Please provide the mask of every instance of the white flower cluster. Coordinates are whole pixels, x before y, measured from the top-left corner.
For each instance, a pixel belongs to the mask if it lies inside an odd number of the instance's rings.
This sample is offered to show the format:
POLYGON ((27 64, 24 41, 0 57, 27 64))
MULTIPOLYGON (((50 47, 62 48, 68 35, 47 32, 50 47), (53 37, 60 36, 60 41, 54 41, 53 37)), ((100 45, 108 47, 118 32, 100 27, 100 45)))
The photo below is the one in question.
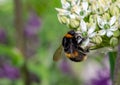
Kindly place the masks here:
POLYGON ((107 43, 108 46, 113 46, 117 45, 118 41, 118 38, 120 34, 120 0, 61 0, 62 6, 62 8, 56 8, 56 9, 58 12, 57 17, 58 15, 58 21, 59 19, 60 23, 67 25, 70 28, 75 30, 80 33, 81 33, 82 37, 86 37, 87 38, 85 42, 83 43, 85 47, 89 45, 91 42, 96 44, 94 45, 97 45, 107 43))

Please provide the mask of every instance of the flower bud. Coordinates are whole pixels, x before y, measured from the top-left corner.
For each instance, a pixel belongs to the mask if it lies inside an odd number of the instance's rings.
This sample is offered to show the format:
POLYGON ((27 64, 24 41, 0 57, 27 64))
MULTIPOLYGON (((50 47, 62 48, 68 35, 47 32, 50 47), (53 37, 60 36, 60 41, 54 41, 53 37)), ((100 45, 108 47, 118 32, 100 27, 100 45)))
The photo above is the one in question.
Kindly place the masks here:
POLYGON ((97 44, 100 44, 102 42, 102 38, 100 36, 96 36, 92 38, 92 41, 97 44))
POLYGON ((118 24, 120 28, 120 15, 118 18, 118 24))
POLYGON ((100 14, 104 13, 105 11, 106 10, 102 7, 99 7, 98 12, 100 14))
POLYGON ((96 23, 97 17, 97 15, 90 15, 89 20, 91 23, 96 23))
POLYGON ((74 19, 70 19, 69 27, 72 29, 75 29, 79 27, 80 23, 78 20, 74 19))
POLYGON ((120 0, 118 0, 115 2, 119 9, 120 9, 120 0))
POLYGON ((98 0, 98 4, 97 2, 98 6, 98 9, 99 7, 98 12, 98 13, 102 14, 103 13, 108 10, 108 9, 110 5, 110 1, 102 0, 98 0))
POLYGON ((91 3, 91 7, 90 7, 92 12, 96 12, 97 8, 98 8, 97 5, 97 1, 95 1, 91 3))
POLYGON ((120 31, 118 30, 117 30, 113 32, 114 34, 113 35, 114 37, 118 37, 120 35, 120 31))
POLYGON ((60 23, 64 24, 68 24, 69 23, 69 19, 65 16, 62 16, 58 15, 58 19, 60 23))
POLYGON ((116 5, 112 5, 110 8, 110 14, 114 16, 115 15, 117 17, 119 17, 119 13, 120 13, 119 9, 116 5))
POLYGON ((110 14, 106 13, 103 15, 103 17, 105 20, 109 20, 110 18, 110 14))
POLYGON ((118 43, 118 39, 116 37, 112 37, 110 40, 110 45, 112 46, 116 46, 118 43))

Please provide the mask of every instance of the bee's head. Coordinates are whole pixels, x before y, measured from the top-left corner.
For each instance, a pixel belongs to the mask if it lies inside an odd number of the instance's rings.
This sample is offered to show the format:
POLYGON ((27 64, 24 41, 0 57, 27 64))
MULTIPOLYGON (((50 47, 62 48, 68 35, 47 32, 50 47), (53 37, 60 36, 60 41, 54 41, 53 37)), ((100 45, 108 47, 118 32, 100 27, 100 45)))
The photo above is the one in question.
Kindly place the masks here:
POLYGON ((75 35, 75 31, 73 30, 71 30, 67 33, 73 36, 75 35))

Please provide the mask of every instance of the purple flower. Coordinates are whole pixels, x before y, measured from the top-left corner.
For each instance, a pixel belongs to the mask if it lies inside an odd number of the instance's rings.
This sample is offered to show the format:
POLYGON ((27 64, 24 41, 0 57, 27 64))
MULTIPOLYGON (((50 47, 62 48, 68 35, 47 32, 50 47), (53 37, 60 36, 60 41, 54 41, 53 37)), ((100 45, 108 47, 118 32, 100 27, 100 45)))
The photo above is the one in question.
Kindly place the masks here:
POLYGON ((33 11, 30 15, 28 22, 28 25, 34 27, 38 28, 41 24, 39 17, 38 17, 33 11))
POLYGON ((29 18, 25 28, 25 33, 27 37, 29 37, 33 36, 37 34, 41 25, 41 23, 40 19, 35 12, 30 12, 29 18))
POLYGON ((0 68, 0 78, 8 78, 12 80, 17 79, 20 77, 20 72, 18 68, 14 67, 9 64, 5 64, 5 63, 1 65, 0 68))
POLYGON ((8 42, 7 36, 5 32, 5 30, 1 29, 0 30, 0 44, 7 44, 8 42))
POLYGON ((67 73, 68 74, 72 72, 72 71, 69 64, 66 60, 63 60, 60 65, 60 68, 63 73, 67 73))
MULTIPOLYGON (((110 71, 108 69, 104 68, 98 71, 97 73, 99 74, 96 76, 96 78, 91 79, 91 84, 90 85, 113 85, 111 84, 110 71)), ((89 84, 88 85, 89 85, 89 84)))
POLYGON ((33 56, 36 52, 37 48, 38 49, 40 42, 39 38, 37 37, 39 36, 36 36, 32 37, 32 38, 27 40, 27 47, 26 54, 28 57, 33 56))
POLYGON ((26 49, 26 53, 27 57, 29 57, 33 56, 36 52, 36 51, 39 46, 38 46, 40 42, 39 39, 38 32, 41 25, 41 22, 39 16, 38 17, 36 13, 32 11, 31 13, 30 11, 30 15, 29 15, 27 23, 26 22, 25 32, 27 45, 26 49))
POLYGON ((110 72, 109 61, 107 53, 104 58, 100 61, 99 62, 95 60, 91 59, 88 61, 84 67, 83 69, 82 67, 83 71, 81 73, 83 78, 85 79, 83 79, 84 85, 112 85, 111 77, 110 72))
POLYGON ((5 75, 4 71, 0 66, 0 78, 6 77, 5 76, 5 75))

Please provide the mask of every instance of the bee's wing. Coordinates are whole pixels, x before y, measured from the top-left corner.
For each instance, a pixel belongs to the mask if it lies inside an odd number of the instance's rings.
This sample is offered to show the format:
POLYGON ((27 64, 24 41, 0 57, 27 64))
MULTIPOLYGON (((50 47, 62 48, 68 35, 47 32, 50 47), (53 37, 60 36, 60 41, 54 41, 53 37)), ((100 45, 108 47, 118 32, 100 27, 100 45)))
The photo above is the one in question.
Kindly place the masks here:
POLYGON ((62 57, 63 49, 62 45, 60 45, 55 52, 53 56, 53 60, 56 61, 57 61, 62 57))

